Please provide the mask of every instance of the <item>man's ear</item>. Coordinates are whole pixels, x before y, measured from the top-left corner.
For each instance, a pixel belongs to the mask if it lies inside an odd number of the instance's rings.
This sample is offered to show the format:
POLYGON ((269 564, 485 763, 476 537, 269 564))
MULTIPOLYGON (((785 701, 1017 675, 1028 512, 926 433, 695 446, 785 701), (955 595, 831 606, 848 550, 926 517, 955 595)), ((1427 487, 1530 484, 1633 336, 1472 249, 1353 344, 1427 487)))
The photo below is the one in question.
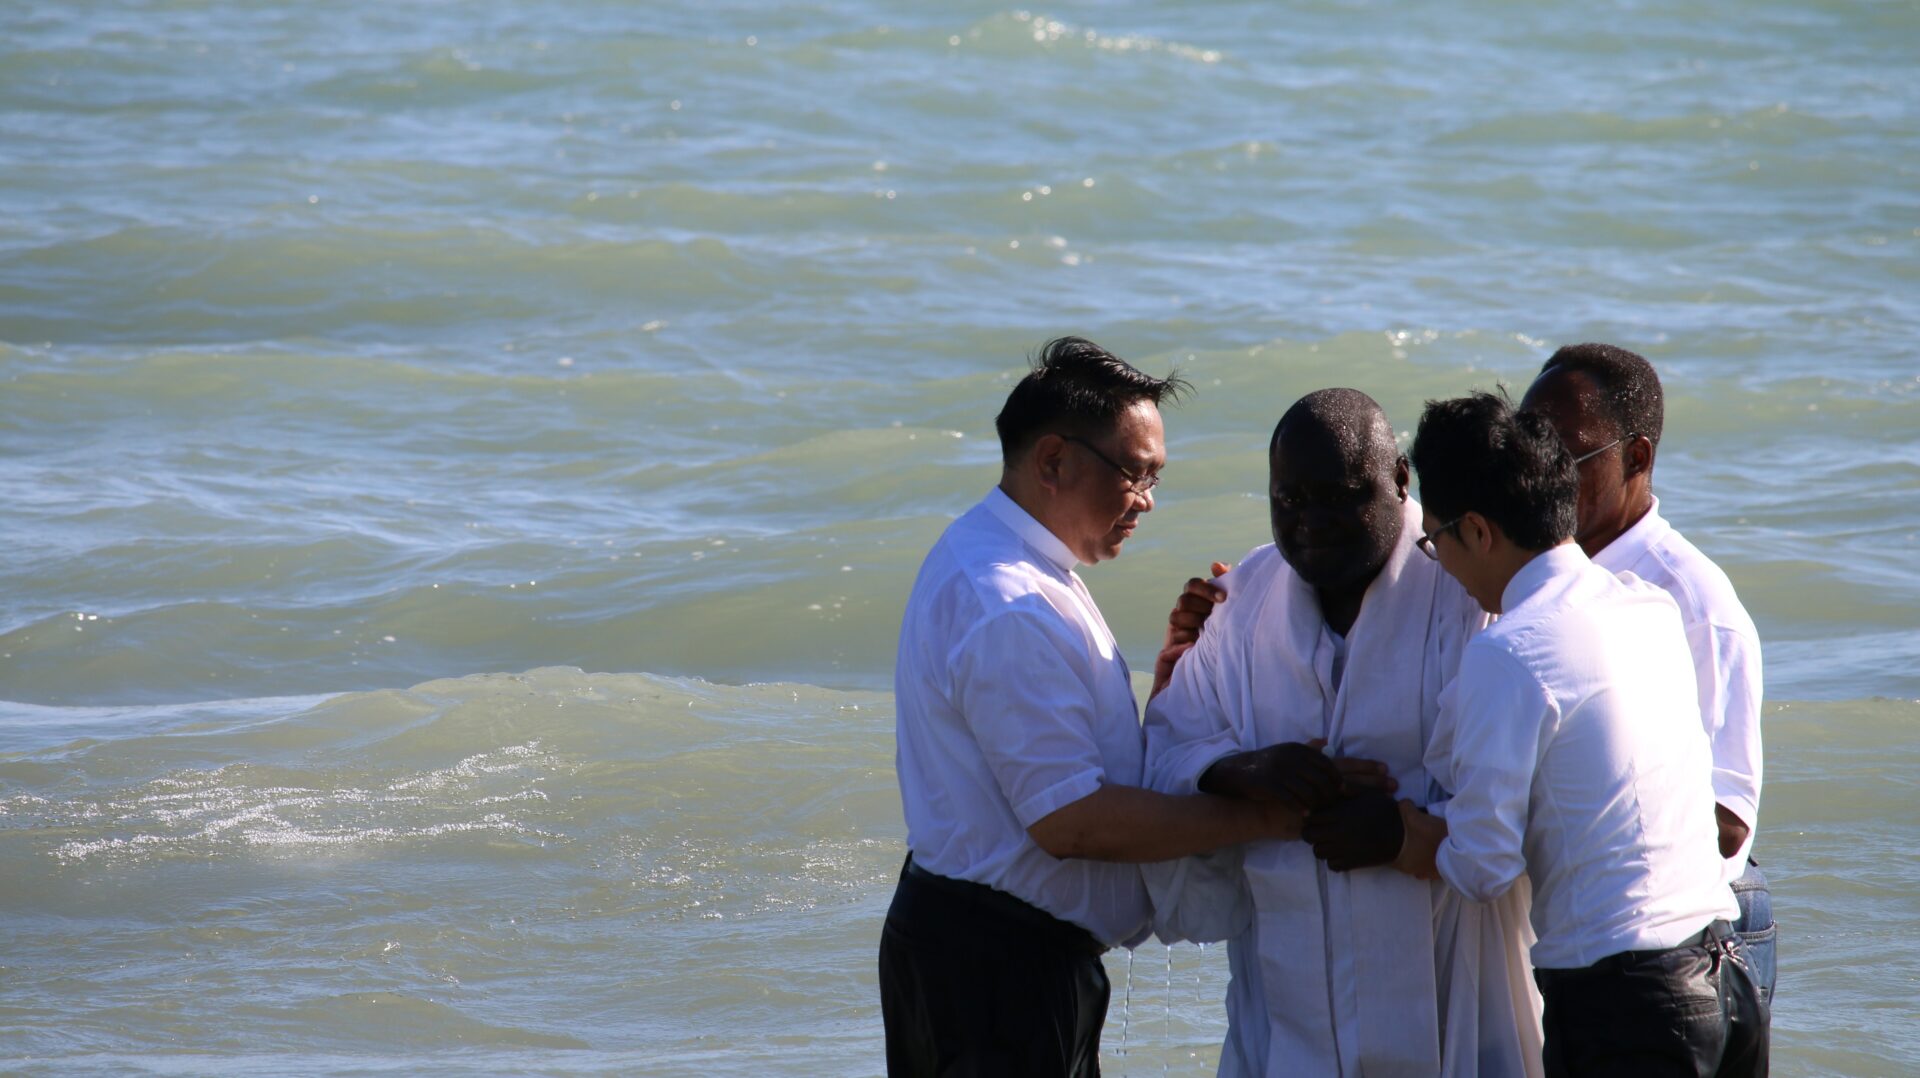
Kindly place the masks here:
POLYGON ((1649 473, 1654 465, 1655 450, 1651 440, 1643 435, 1633 438, 1625 447, 1623 458, 1623 478, 1630 479, 1649 473))
POLYGON ((1067 443, 1063 437, 1057 434, 1048 433, 1040 436, 1029 451, 1029 465, 1036 480, 1042 488, 1050 492, 1057 492, 1061 486, 1067 443))
POLYGON ((1394 475, 1399 501, 1405 502, 1408 496, 1411 476, 1409 460, 1405 455, 1401 454, 1396 459, 1394 475))
POLYGON ((1492 551, 1497 533, 1497 526, 1482 514, 1476 511, 1470 511, 1463 515, 1461 523, 1458 527, 1462 542, 1474 553, 1484 555, 1492 551))

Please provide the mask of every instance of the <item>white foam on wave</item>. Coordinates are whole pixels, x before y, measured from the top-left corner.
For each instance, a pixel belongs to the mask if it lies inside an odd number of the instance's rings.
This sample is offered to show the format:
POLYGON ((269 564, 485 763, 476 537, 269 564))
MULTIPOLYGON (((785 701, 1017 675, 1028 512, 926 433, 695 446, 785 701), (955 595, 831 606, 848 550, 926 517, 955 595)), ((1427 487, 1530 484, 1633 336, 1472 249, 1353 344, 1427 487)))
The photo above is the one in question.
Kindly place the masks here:
POLYGON ((181 855, 205 857, 240 850, 334 850, 491 832, 541 844, 568 842, 568 837, 513 815, 505 806, 539 806, 551 800, 539 784, 562 767, 558 760, 533 741, 469 755, 447 767, 412 772, 379 784, 320 785, 250 784, 254 766, 235 765, 156 777, 128 795, 100 799, 10 798, 0 812, 33 817, 52 825, 85 823, 89 830, 117 833, 67 841, 49 851, 54 860, 70 865, 101 858, 181 855))

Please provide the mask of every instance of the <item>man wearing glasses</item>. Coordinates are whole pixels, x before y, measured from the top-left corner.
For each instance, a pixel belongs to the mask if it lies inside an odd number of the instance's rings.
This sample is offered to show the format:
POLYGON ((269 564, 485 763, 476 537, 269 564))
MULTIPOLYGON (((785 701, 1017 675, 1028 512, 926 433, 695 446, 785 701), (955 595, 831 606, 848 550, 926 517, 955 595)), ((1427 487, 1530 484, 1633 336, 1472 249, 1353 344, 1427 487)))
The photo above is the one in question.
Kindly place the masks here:
POLYGON ((1300 752, 1273 766, 1299 798, 1252 802, 1200 794, 1171 796, 1142 789, 1142 744, 1129 670, 1098 608, 1073 569, 1116 557, 1153 502, 1165 455, 1160 403, 1185 388, 1177 378, 1154 379, 1083 338, 1051 341, 996 418, 1004 463, 998 486, 944 531, 924 562, 906 606, 896 666, 897 765, 910 851, 883 928, 879 974, 889 1072, 894 1075, 1095 1075, 1110 987, 1100 957, 1110 946, 1137 944, 1149 931, 1148 899, 1137 865, 1264 837, 1297 834, 1301 809, 1333 795, 1341 780, 1335 765, 1317 752, 1300 752))
MULTIPOLYGON (((1760 641, 1726 574, 1663 519, 1650 484, 1663 426, 1663 390, 1651 363, 1631 351, 1602 343, 1562 347, 1547 360, 1520 405, 1547 418, 1574 456, 1579 482, 1575 539, 1593 562, 1615 573, 1629 572, 1666 590, 1679 606, 1699 689, 1699 718, 1712 743, 1716 827, 1727 876, 1741 905, 1738 922, 1763 998, 1771 1000, 1777 973, 1775 927, 1766 879, 1749 855, 1762 781, 1761 705, 1763 688, 1760 641)), ((1167 670, 1189 648, 1223 591, 1214 582, 1191 579, 1171 614, 1160 666, 1167 670)))
POLYGON ((1467 897, 1486 901, 1531 881, 1534 975, 1544 998, 1544 1061, 1548 1077, 1594 1074, 1741 1076, 1766 1074, 1768 1013, 1729 921, 1739 910, 1720 868, 1710 797, 1711 752, 1697 721, 1696 683, 1677 606, 1659 587, 1598 567, 1575 542, 1578 467, 1555 430, 1538 414, 1514 411, 1505 399, 1482 393, 1428 404, 1412 447, 1426 513, 1420 545, 1497 620, 1468 644, 1428 758, 1451 797, 1442 818, 1401 802, 1405 839, 1393 865, 1416 879, 1440 879, 1467 897))
POLYGON ((1580 491, 1575 539, 1595 564, 1615 573, 1629 572, 1664 589, 1678 604, 1698 682, 1699 718, 1709 737, 1713 754, 1713 791, 1720 852, 1742 910, 1734 928, 1741 932, 1764 997, 1771 1000, 1776 976, 1776 932, 1765 877, 1749 857, 1763 776, 1760 714, 1763 690, 1760 643, 1753 623, 1724 572, 1662 518, 1650 484, 1663 426, 1663 390, 1651 363, 1631 351, 1605 344, 1580 344, 1560 348, 1545 364, 1520 404, 1547 419, 1577 459, 1580 491))

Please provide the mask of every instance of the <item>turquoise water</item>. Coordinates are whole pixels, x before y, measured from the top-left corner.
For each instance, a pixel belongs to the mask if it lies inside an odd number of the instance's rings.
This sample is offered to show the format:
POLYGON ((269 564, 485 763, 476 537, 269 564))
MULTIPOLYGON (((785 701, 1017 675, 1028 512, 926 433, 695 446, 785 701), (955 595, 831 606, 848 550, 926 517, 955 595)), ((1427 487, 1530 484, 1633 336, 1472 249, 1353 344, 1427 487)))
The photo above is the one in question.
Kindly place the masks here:
MULTIPOLYGON (((957 5, 560 2, 288 6, 222 1, 0 4, 0 655, 0 1066, 27 1073, 877 1073, 881 1064, 871 956, 903 839, 892 775, 891 659, 900 606, 925 546, 996 477, 991 417, 1029 352, 1050 335, 1084 333, 1155 371, 1179 366, 1199 391, 1169 415, 1165 495, 1122 559, 1086 574, 1130 656, 1143 668, 1179 580, 1262 541, 1265 433, 1300 392, 1339 383, 1372 391, 1404 431, 1425 398, 1525 379, 1555 344, 1599 338, 1643 350, 1664 372, 1670 405, 1657 482, 1667 515, 1728 569, 1766 639, 1768 781, 1758 843, 1784 927, 1775 1035, 1780 1074, 1900 1074, 1920 1062, 1920 832, 1920 572, 1920 121, 1920 10, 1905 3, 1393 6, 1368 3, 957 5)), ((1221 1032, 1222 956, 1152 944, 1115 960, 1108 1073, 1207 1073, 1221 1032)))

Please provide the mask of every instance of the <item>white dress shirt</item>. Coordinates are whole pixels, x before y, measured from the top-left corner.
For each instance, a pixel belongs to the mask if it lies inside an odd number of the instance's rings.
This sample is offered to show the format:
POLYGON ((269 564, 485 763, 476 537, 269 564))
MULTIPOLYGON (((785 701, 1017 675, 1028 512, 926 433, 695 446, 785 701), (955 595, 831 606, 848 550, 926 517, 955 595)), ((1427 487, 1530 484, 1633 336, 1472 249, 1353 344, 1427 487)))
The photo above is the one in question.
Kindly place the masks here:
MULTIPOLYGON (((1754 624, 1738 599, 1726 574, 1660 516, 1657 497, 1647 515, 1598 553, 1593 562, 1613 573, 1628 572, 1665 590, 1678 604, 1697 678, 1700 717, 1712 745, 1714 799, 1756 830, 1763 767, 1760 716, 1763 690, 1760 642, 1754 624)), ((1751 832, 1746 843, 1727 863, 1728 879, 1740 876, 1753 838, 1751 832)))
POLYGON ((1455 793, 1445 812, 1451 833, 1438 848, 1437 865, 1443 878, 1466 896, 1483 901, 1504 893, 1524 872, 1532 882, 1533 964, 1540 968, 1579 968, 1620 951, 1674 947, 1716 918, 1733 919, 1739 912, 1718 856, 1709 746, 1697 720, 1696 684, 1676 606, 1663 590, 1630 577, 1616 578, 1569 543, 1542 552, 1513 577, 1503 595, 1503 616, 1467 644, 1443 721, 1453 725, 1435 738, 1452 774, 1436 776, 1455 793))
POLYGON ((1105 944, 1137 943, 1146 934, 1150 913, 1145 887, 1134 865, 1052 857, 1031 840, 1027 828, 1056 810, 1096 792, 1102 784, 1141 785, 1143 751, 1137 708, 1127 667, 1100 612, 1073 569, 1078 560, 1059 539, 997 488, 945 530, 924 561, 906 606, 896 667, 897 769, 913 861, 932 873, 986 884, 1087 929, 1105 944))

